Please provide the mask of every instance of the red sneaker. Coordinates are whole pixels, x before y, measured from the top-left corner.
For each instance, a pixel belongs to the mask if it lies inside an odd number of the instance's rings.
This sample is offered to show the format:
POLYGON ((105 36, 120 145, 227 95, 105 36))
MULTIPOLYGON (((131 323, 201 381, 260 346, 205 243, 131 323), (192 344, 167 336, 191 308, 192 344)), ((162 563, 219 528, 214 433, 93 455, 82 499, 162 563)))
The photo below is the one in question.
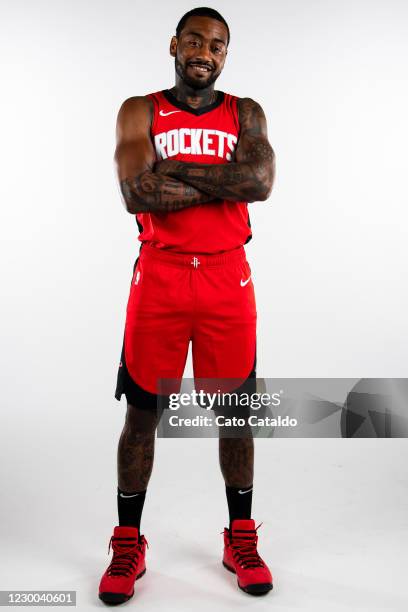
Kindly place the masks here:
POLYGON ((265 594, 273 588, 271 573, 266 564, 259 555, 257 551, 257 540, 258 542, 257 530, 253 519, 237 519, 232 522, 232 534, 226 527, 224 530, 224 548, 223 565, 231 572, 236 573, 238 585, 244 591, 252 595, 256 595, 265 594))
POLYGON ((130 599, 134 593, 134 584, 136 580, 143 576, 146 571, 145 560, 145 554, 147 542, 143 535, 139 536, 138 528, 127 526, 115 526, 114 533, 109 542, 108 555, 112 544, 113 554, 111 562, 101 579, 99 587, 99 597, 104 603, 111 604, 120 604, 130 599))

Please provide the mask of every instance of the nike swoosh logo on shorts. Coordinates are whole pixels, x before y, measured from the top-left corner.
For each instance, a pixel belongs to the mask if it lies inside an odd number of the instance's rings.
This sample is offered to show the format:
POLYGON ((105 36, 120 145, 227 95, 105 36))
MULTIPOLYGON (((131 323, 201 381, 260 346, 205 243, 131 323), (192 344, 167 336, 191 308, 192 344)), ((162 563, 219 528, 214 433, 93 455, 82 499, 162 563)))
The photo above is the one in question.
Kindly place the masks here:
POLYGON ((242 288, 243 287, 247 285, 251 278, 251 276, 249 276, 247 280, 243 281, 242 278, 240 282, 242 288))
POLYGON ((167 112, 162 111, 164 110, 160 110, 159 115, 165 117, 174 113, 177 113, 182 111, 178 110, 167 112))
POLYGON ((138 496, 139 494, 130 495, 126 495, 122 493, 120 493, 120 497, 125 498, 132 498, 138 496))
POLYGON ((239 490, 238 493, 240 494, 244 494, 249 492, 252 491, 252 486, 251 488, 245 491, 239 490))

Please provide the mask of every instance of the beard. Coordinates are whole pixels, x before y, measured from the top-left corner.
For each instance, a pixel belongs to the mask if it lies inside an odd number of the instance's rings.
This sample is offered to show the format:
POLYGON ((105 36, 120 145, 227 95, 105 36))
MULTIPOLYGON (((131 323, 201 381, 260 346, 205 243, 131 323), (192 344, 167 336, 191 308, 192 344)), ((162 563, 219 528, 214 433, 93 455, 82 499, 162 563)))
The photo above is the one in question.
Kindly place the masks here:
POLYGON ((186 74, 186 71, 182 65, 177 59, 177 56, 175 59, 175 69, 177 74, 183 81, 187 85, 193 89, 199 90, 207 88, 215 82, 219 75, 215 70, 211 71, 207 79, 206 80, 196 79, 191 77, 186 74))

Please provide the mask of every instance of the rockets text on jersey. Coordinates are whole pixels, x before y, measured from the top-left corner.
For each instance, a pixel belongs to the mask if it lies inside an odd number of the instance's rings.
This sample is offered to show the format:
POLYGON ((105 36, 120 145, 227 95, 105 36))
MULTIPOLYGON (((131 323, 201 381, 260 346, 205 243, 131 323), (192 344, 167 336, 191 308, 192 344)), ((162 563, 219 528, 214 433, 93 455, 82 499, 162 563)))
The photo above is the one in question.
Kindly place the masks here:
POLYGON ((237 138, 234 134, 230 134, 221 130, 200 128, 184 128, 174 129, 156 134, 154 138, 156 153, 159 159, 166 159, 180 154, 185 155, 209 155, 214 156, 231 161, 235 146, 237 142, 237 138))

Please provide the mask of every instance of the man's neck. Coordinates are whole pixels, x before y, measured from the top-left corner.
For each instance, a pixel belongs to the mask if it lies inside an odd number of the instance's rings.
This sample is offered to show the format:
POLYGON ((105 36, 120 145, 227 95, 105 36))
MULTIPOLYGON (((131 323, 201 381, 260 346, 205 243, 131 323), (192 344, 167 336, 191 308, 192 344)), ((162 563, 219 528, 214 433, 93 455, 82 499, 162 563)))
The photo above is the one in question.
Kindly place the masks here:
POLYGON ((216 100, 217 94, 214 90, 214 83, 207 88, 201 89, 195 89, 184 83, 181 79, 176 79, 176 85, 169 90, 179 101, 187 104, 193 108, 196 109, 210 105, 216 100))

